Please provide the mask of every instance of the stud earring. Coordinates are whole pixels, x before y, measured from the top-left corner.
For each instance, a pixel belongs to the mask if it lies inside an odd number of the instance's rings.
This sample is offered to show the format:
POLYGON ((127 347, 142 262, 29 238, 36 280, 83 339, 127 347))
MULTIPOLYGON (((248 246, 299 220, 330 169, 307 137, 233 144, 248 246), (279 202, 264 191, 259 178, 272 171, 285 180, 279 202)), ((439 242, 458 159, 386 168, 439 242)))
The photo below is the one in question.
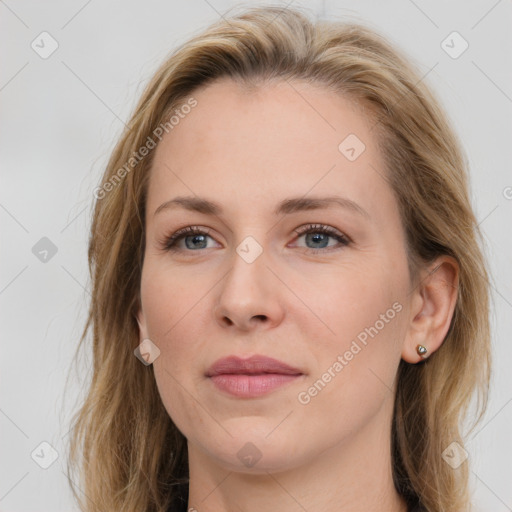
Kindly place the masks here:
POLYGON ((425 359, 428 356, 424 355, 427 353, 427 349, 425 346, 421 345, 417 345, 416 350, 418 354, 419 355, 423 358, 425 359))

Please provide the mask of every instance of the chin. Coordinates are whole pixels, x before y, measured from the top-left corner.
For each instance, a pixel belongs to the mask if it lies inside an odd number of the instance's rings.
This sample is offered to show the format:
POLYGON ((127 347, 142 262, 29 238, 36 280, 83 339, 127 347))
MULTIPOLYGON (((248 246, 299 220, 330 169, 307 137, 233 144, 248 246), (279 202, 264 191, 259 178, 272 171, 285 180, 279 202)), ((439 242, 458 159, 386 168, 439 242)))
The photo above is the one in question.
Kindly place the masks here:
POLYGON ((203 445, 205 450, 217 463, 227 470, 247 474, 265 474, 269 472, 279 472, 288 470, 300 462, 296 460, 298 455, 297 447, 286 443, 286 437, 290 438, 290 434, 283 431, 284 436, 275 435, 276 431, 268 435, 273 429, 267 429, 263 435, 259 429, 243 428, 235 432, 232 425, 230 431, 233 436, 227 440, 224 436, 217 446, 203 445))

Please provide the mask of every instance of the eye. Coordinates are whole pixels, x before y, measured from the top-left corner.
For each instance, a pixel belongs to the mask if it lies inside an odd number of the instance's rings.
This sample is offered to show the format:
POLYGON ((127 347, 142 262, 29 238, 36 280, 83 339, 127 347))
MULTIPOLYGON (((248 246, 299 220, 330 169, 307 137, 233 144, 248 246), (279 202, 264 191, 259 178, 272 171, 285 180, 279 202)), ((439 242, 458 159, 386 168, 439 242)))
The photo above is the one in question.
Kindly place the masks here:
MULTIPOLYGON (((308 224, 294 231, 299 235, 297 239, 305 236, 305 242, 313 245, 313 247, 305 247, 312 253, 330 252, 332 250, 336 250, 351 243, 349 238, 330 226, 318 224, 308 224), (338 243, 334 245, 329 245, 329 239, 335 239, 338 243)), ((176 251, 189 250, 194 251, 208 248, 208 238, 212 239, 208 234, 210 230, 206 228, 202 228, 198 226, 189 226, 179 230, 172 234, 165 237, 160 242, 161 247, 167 251, 176 251), (184 242, 184 248, 181 242, 184 242)))
POLYGON ((350 244, 350 240, 349 238, 330 226, 318 224, 310 224, 299 228, 295 232, 299 235, 298 239, 305 236, 305 242, 313 245, 313 247, 305 247, 314 253, 329 252, 350 244), (337 244, 329 246, 329 238, 334 239, 339 243, 337 244))
POLYGON ((207 241, 209 230, 207 229, 203 229, 197 226, 189 226, 179 230, 171 235, 166 237, 161 243, 161 246, 168 251, 174 251, 183 250, 179 243, 184 240, 186 249, 194 250, 207 248, 207 241))

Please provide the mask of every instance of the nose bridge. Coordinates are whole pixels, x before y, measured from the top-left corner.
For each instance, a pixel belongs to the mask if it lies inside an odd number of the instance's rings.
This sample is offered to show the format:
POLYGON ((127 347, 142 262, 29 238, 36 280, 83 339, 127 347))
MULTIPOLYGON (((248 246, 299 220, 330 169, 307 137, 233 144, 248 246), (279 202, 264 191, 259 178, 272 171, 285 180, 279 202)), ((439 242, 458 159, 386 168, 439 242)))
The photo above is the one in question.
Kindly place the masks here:
POLYGON ((246 235, 235 248, 229 261, 231 267, 222 282, 217 300, 216 314, 218 321, 225 322, 226 318, 240 327, 248 328, 252 318, 256 317, 264 319, 273 323, 278 320, 280 315, 279 311, 278 286, 269 281, 276 278, 267 267, 269 260, 268 250, 253 235, 246 235))
POLYGON ((235 248, 230 261, 231 268, 227 276, 226 287, 233 287, 237 288, 235 291, 241 301, 246 294, 252 294, 263 286, 267 278, 266 274, 271 274, 266 267, 268 260, 268 249, 261 243, 252 235, 247 235, 242 240, 235 248), (242 290, 238 290, 238 286, 242 286, 242 290), (245 291, 243 287, 247 288, 245 291))

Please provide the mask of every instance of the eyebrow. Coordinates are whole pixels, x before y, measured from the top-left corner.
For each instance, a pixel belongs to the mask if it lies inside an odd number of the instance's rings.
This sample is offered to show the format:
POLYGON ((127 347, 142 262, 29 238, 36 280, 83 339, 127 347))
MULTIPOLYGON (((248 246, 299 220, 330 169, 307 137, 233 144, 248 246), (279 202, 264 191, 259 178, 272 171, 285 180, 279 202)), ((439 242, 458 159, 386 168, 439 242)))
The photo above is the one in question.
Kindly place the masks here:
MULTIPOLYGON (((285 199, 278 204, 274 211, 274 215, 285 215, 300 211, 306 211, 327 208, 335 206, 343 208, 358 214, 370 221, 370 214, 358 204, 350 199, 338 196, 329 196, 327 197, 300 197, 285 199)), ((216 216, 222 214, 223 210, 220 205, 212 201, 203 198, 191 196, 178 196, 161 204, 155 211, 153 215, 156 215, 162 211, 181 207, 187 210, 209 215, 216 216)))

